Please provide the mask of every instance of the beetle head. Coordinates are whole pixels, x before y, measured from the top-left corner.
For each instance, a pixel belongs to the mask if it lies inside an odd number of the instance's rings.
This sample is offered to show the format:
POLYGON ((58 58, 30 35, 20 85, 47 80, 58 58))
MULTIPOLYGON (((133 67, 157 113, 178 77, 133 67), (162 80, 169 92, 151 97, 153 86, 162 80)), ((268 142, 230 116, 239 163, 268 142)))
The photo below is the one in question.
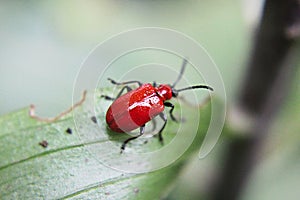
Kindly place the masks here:
POLYGON ((167 100, 171 99, 173 96, 173 88, 172 90, 171 86, 164 84, 160 85, 159 85, 157 89, 157 93, 162 97, 164 101, 167 100))

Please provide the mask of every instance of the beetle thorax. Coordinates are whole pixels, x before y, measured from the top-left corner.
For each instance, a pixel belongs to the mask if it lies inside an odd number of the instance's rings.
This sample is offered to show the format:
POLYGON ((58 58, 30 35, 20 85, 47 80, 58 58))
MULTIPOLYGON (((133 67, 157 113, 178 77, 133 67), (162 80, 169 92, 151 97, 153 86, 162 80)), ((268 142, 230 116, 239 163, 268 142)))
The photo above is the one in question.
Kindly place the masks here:
POLYGON ((168 100, 172 98, 172 88, 168 85, 158 85, 160 86, 156 88, 157 90, 157 92, 159 95, 163 100, 163 101, 168 100))

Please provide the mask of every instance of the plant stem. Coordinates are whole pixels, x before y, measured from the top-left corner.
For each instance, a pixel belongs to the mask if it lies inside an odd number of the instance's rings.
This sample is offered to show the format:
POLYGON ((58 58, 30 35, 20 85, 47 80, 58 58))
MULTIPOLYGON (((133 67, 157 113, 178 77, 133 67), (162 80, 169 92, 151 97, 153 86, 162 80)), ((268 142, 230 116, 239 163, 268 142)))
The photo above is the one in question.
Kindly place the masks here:
POLYGON ((225 156, 225 165, 211 192, 212 199, 229 199, 233 200, 239 198, 248 179, 257 161, 267 137, 269 128, 286 95, 291 78, 296 67, 296 59, 298 52, 296 39, 299 35, 300 10, 299 0, 283 0, 279 1, 271 0, 266 0, 264 6, 262 20, 259 26, 249 63, 247 72, 244 83, 242 85, 238 101, 239 106, 245 114, 251 117, 254 121, 249 129, 243 130, 244 137, 236 137, 228 146, 228 151, 225 156))

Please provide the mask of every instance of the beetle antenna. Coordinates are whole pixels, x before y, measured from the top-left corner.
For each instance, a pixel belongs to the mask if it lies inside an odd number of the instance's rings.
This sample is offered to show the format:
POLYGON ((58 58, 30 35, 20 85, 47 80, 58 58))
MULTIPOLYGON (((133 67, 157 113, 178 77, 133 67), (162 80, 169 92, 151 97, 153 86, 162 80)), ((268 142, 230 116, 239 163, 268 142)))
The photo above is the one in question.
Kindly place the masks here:
POLYGON ((174 88, 176 85, 180 80, 181 79, 185 69, 187 63, 187 59, 184 59, 182 65, 180 72, 176 80, 171 87, 174 88))
POLYGON ((209 86, 205 85, 194 85, 196 86, 191 86, 184 88, 180 89, 176 89, 176 92, 179 92, 187 90, 196 89, 201 89, 199 88, 207 89, 213 91, 213 88, 209 86))

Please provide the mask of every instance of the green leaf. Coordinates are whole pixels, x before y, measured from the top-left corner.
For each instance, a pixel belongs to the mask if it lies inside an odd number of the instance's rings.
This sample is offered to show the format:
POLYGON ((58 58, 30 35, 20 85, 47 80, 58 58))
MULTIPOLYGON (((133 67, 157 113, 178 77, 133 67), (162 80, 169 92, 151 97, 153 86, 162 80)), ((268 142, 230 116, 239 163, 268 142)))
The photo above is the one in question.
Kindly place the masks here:
MULTIPOLYGON (((104 118, 107 107, 110 103, 99 98, 101 92, 106 94, 110 90, 98 91, 93 96, 89 94, 83 105, 76 108, 73 112, 54 122, 48 123, 38 121, 30 117, 28 108, 0 117, 0 193, 1 199, 69 199, 156 199, 166 195, 172 183, 176 178, 182 167, 191 154, 199 149, 206 129, 210 119, 210 103, 201 109, 201 115, 200 126, 192 142, 179 158, 170 165, 166 164, 157 170, 151 170, 147 173, 127 173, 121 170, 129 166, 129 170, 142 169, 150 165, 158 165, 168 158, 163 155, 148 160, 129 160, 128 163, 124 162, 132 153, 155 152, 163 147, 156 137, 148 137, 140 138, 129 143, 124 153, 120 154, 120 145, 128 135, 112 133, 106 127, 104 118), (47 141, 49 145, 45 148, 38 144, 42 141, 47 141), (90 118, 96 114, 98 124, 94 123, 90 118), (72 134, 65 132, 68 128, 72 129, 72 134), (115 166, 121 167, 117 170, 115 166), (95 108, 92 106, 95 101, 95 108)), ((193 134, 191 129, 196 123, 193 113, 199 114, 197 109, 186 104, 180 106, 176 103, 175 115, 183 111, 190 114, 184 117, 186 121, 180 124, 170 121, 164 131, 165 147, 173 142, 178 128, 187 135, 193 134)), ((170 155, 180 153, 180 146, 172 150, 170 155)), ((182 143, 186 142, 182 138, 182 143)))

